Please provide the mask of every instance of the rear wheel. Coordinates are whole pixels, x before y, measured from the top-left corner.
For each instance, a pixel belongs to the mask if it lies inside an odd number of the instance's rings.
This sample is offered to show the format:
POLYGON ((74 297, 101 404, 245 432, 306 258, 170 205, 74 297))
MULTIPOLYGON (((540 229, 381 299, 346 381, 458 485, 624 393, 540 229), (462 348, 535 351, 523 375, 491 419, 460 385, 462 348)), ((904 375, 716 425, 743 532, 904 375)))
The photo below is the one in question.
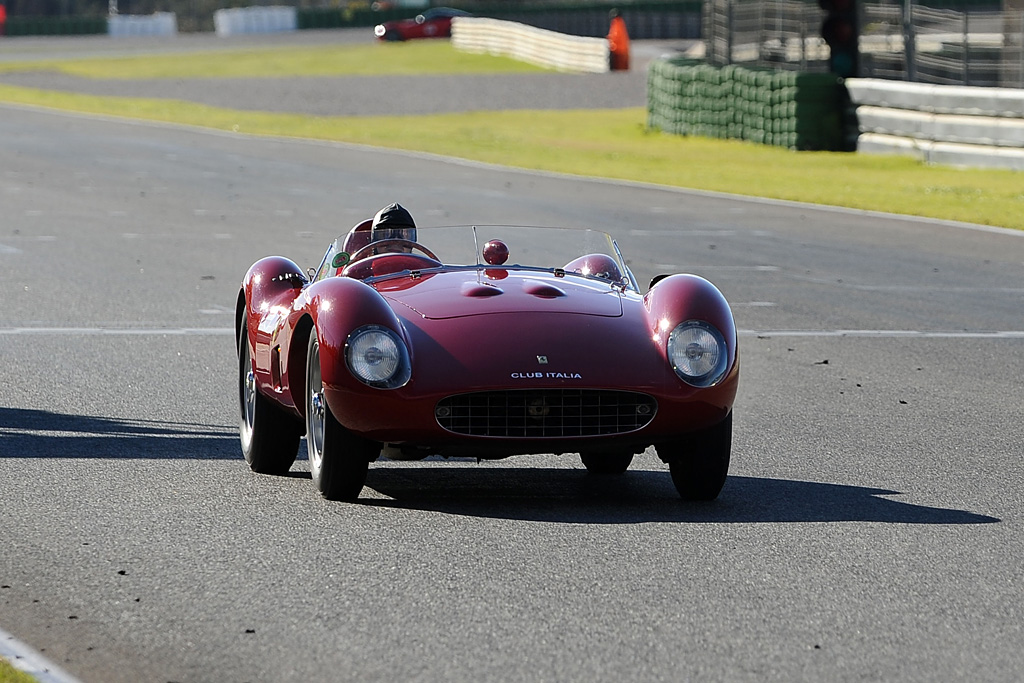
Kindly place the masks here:
POLYGON ((301 425, 275 405, 258 390, 252 366, 248 340, 245 332, 242 333, 239 346, 240 441, 245 460, 254 472, 266 474, 282 474, 288 471, 296 458, 301 436, 301 425))
POLYGON ((719 424, 705 430, 687 435, 684 439, 672 444, 664 444, 657 447, 659 456, 668 463, 673 482, 681 497, 686 500, 705 501, 715 500, 725 483, 730 462, 732 435, 732 412, 719 424))
POLYGON ((318 338, 314 329, 309 340, 307 359, 306 409, 307 421, 307 446, 312 480, 325 499, 351 501, 357 499, 366 479, 369 463, 380 451, 380 444, 353 434, 336 420, 326 402, 322 380, 318 338))
POLYGON ((580 453, 580 457, 582 462, 588 471, 593 474, 606 475, 622 474, 626 472, 632 461, 634 456, 632 453, 580 453))

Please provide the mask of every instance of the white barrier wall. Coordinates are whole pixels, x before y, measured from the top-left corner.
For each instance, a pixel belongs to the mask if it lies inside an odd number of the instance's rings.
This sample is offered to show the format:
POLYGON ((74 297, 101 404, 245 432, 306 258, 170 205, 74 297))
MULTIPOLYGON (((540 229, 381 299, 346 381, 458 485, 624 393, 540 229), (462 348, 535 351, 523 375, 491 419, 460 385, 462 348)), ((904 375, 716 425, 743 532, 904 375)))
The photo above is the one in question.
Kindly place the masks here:
POLYGON ((172 36, 178 33, 176 14, 169 12, 159 12, 151 15, 110 15, 107 21, 109 36, 172 36))
POLYGON ((215 35, 222 36, 245 34, 259 34, 290 31, 294 31, 298 28, 296 7, 272 6, 270 7, 254 7, 223 9, 217 10, 214 14, 215 35))
POLYGON ((567 71, 602 73, 610 70, 608 41, 604 38, 570 36, 513 22, 485 18, 467 17, 454 17, 452 24, 452 44, 456 49, 467 52, 505 56, 522 61, 560 70, 567 71))
POLYGON ((948 165, 1024 170, 1024 90, 1003 88, 986 88, 934 85, 872 79, 848 79, 845 83, 856 109, 859 127, 858 152, 912 155, 926 162, 948 165))

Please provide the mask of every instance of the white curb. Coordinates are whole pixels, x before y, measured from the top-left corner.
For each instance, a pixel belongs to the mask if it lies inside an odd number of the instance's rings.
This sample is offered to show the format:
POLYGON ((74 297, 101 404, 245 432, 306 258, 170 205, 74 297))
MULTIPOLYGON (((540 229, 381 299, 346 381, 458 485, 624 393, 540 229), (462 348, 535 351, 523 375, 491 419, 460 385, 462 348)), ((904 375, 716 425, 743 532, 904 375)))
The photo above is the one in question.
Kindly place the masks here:
POLYGON ((53 664, 36 651, 18 640, 12 635, 0 628, 0 655, 6 659, 17 669, 27 673, 35 678, 40 683, 80 683, 80 681, 53 664))

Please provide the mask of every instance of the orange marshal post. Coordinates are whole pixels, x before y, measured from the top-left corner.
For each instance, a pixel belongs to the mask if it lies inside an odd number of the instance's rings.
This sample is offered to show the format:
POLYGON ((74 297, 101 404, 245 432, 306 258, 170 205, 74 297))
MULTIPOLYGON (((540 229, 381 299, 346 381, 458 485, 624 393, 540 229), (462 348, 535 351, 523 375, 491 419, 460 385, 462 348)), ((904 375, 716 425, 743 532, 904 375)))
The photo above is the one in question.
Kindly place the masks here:
POLYGON ((610 70, 629 70, 630 42, 624 20, 619 14, 617 10, 612 10, 610 14, 611 19, 608 37, 610 54, 610 70))

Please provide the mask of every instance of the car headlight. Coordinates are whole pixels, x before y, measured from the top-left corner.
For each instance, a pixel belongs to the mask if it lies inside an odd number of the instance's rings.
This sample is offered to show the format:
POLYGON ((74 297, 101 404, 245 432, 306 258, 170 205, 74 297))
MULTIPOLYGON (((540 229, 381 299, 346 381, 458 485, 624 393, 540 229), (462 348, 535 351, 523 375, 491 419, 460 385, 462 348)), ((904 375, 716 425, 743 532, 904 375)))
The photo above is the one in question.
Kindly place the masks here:
POLYGON ((407 383, 411 375, 411 366, 407 349, 404 343, 393 331, 381 326, 367 326, 358 329, 349 335, 345 349, 345 357, 350 372, 358 379, 368 385, 376 388, 391 389, 400 387, 407 383))
POLYGON ((723 336, 714 326, 702 321, 691 320, 680 324, 670 334, 667 345, 668 357, 677 375, 688 384, 701 388, 712 386, 721 380, 727 369, 728 352, 723 336))
POLYGON ((387 30, 384 25, 376 25, 374 29, 374 33, 376 37, 380 38, 384 36, 387 30))

